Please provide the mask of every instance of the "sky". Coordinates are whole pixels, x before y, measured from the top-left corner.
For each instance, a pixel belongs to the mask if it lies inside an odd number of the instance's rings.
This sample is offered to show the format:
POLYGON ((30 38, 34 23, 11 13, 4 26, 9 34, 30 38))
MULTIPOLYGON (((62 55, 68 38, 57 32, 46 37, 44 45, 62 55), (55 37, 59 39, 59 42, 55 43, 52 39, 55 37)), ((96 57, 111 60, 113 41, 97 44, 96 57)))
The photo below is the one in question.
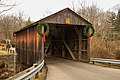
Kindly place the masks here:
POLYGON ((18 11, 23 11, 25 15, 25 19, 26 18, 30 17, 32 21, 36 21, 42 18, 58 11, 68 7, 71 8, 72 8, 72 2, 74 2, 74 4, 77 11, 77 7, 79 6, 79 2, 84 1, 87 3, 85 4, 91 5, 93 3, 97 4, 97 6, 105 11, 105 10, 109 10, 108 9, 113 7, 114 5, 119 4, 120 4, 120 0, 3 0, 6 1, 8 3, 15 3, 19 4, 10 11, 9 12, 5 12, 6 14, 15 13, 13 14, 17 14, 20 12, 18 11))

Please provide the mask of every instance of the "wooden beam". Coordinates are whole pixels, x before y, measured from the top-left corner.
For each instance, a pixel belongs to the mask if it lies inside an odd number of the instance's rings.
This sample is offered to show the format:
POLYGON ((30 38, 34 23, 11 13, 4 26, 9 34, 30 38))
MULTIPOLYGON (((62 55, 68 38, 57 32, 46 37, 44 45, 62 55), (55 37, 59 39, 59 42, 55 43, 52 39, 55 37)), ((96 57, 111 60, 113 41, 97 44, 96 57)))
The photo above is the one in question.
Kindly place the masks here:
POLYGON ((48 44, 48 46, 46 50, 45 49, 45 54, 46 54, 51 44, 51 40, 48 44))
POLYGON ((65 46, 69 52, 73 60, 77 60, 76 59, 74 55, 65 41, 63 41, 63 42, 65 46))
MULTIPOLYGON (((62 29, 62 33, 64 33, 60 35, 62 35, 62 41, 66 40, 65 39, 65 31, 66 30, 62 29)), ((62 49, 62 57, 65 58, 65 49, 63 44, 62 49)))
POLYGON ((80 36, 79 38, 79 50, 78 55, 78 59, 81 60, 82 51, 81 47, 82 45, 82 41, 80 36))
POLYGON ((82 48, 81 50, 82 42, 82 37, 81 30, 80 30, 75 26, 74 28, 78 36, 79 40, 79 48, 78 57, 79 61, 81 59, 81 55, 82 51, 81 53, 82 48))
POLYGON ((79 36, 80 33, 77 27, 75 26, 74 28, 78 36, 79 36))
POLYGON ((64 46, 62 46, 62 57, 65 57, 65 53, 64 46))
POLYGON ((60 44, 59 46, 55 47, 56 49, 54 53, 56 54, 56 53, 61 46, 60 44))

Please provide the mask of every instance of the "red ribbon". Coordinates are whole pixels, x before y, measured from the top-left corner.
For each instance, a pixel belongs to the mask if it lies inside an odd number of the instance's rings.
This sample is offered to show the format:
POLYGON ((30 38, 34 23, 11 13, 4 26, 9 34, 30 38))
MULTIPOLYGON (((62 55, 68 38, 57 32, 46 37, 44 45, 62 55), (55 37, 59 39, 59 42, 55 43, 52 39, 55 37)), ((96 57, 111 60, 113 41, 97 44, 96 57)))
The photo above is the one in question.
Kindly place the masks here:
POLYGON ((88 36, 88 44, 90 44, 90 34, 86 35, 88 36))
POLYGON ((45 43, 46 43, 46 33, 42 33, 42 36, 45 43))

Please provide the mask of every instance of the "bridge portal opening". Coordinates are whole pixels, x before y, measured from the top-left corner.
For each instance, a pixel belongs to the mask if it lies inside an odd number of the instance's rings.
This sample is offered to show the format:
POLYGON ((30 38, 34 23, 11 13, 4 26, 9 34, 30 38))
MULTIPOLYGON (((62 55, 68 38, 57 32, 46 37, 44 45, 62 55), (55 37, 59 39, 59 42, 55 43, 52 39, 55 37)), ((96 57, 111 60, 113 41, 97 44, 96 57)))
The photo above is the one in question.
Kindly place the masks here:
POLYGON ((87 39, 83 34, 83 30, 84 26, 82 25, 78 25, 62 24, 51 24, 49 23, 50 28, 50 32, 48 37, 47 37, 44 49, 45 51, 45 55, 50 55, 63 58, 71 59, 76 61, 80 61, 81 60, 88 61, 89 59, 87 52, 87 39))

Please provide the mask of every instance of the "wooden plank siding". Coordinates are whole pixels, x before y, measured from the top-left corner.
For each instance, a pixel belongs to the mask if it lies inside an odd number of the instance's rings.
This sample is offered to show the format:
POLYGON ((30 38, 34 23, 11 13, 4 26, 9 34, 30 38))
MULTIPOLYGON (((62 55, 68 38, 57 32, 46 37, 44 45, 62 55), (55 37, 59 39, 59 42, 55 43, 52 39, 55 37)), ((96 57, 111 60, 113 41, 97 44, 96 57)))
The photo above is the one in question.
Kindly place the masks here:
POLYGON ((21 32, 17 34, 16 35, 16 48, 18 56, 18 59, 23 63, 30 65, 32 65, 32 63, 34 63, 39 60, 41 59, 41 54, 40 56, 41 52, 41 45, 40 47, 41 43, 41 40, 40 42, 41 38, 36 31, 36 28, 34 27, 32 27, 28 29, 21 32))
POLYGON ((52 55, 66 58, 70 59, 72 58, 71 55, 74 56, 75 56, 76 60, 80 61, 84 61, 88 62, 89 60, 89 54, 90 49, 88 45, 87 44, 87 36, 86 38, 83 34, 83 28, 84 28, 86 24, 91 24, 83 18, 68 8, 67 8, 44 18, 19 30, 15 32, 16 36, 16 48, 18 56, 18 60, 19 58, 21 62, 26 64, 31 65, 36 62, 41 60, 41 59, 43 55, 41 55, 41 37, 36 31, 36 27, 38 24, 38 22, 43 21, 49 24, 50 28, 50 33, 48 37, 44 48, 47 49, 44 51, 48 51, 45 53, 51 53, 52 55), (66 21, 67 17, 70 21, 70 24, 67 24, 66 21), (64 40, 68 48, 66 48, 63 42, 64 40), (78 28, 77 29, 77 33, 76 31, 74 27, 78 28), (57 37, 54 35, 55 33, 57 36, 57 37), (68 53, 70 52, 71 54, 68 53))
POLYGON ((83 19, 81 18, 83 17, 78 17, 78 15, 74 15, 73 11, 72 13, 71 10, 67 9, 59 13, 56 14, 58 15, 54 15, 46 18, 41 21, 43 21, 47 23, 53 23, 62 24, 66 24, 66 18, 69 18, 70 20, 70 24, 79 25, 85 25, 89 23, 83 19))

